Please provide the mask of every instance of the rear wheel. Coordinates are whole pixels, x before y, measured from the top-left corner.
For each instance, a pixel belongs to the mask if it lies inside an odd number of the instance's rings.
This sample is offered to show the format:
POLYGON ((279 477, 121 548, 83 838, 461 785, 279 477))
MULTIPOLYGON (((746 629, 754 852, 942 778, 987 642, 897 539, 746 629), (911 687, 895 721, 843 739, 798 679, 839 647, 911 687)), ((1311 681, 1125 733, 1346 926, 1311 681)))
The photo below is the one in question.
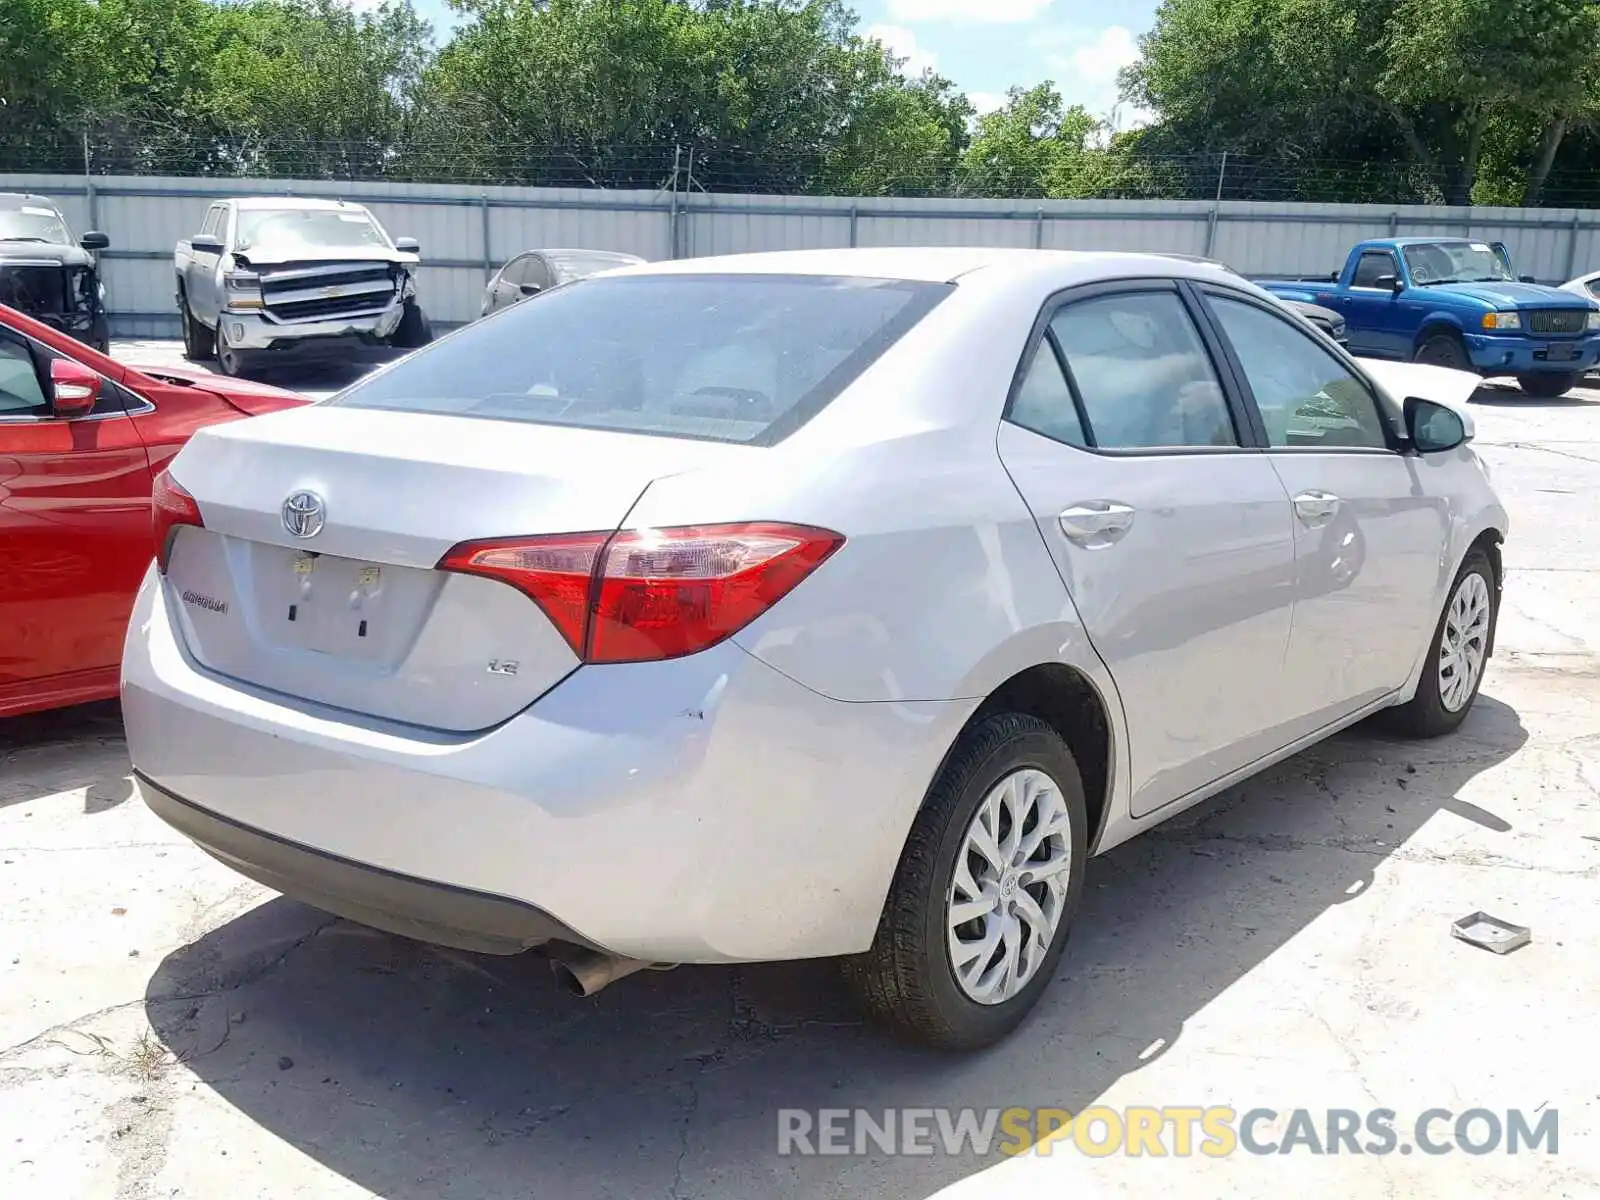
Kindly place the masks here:
POLYGON ((1452 332, 1440 332, 1429 335, 1418 346, 1414 354, 1414 362, 1467 371, 1473 370, 1472 364, 1459 335, 1452 332))
POLYGON ((1582 377, 1580 373, 1543 372, 1543 373, 1519 375, 1516 380, 1525 394, 1538 398, 1555 398, 1565 394, 1581 382, 1582 377))
POLYGON ((1470 551, 1454 582, 1428 652, 1426 662, 1413 700, 1389 712, 1390 723, 1400 732, 1417 738, 1431 738, 1451 732, 1462 723, 1478 694, 1487 665, 1491 635, 1496 617, 1493 567, 1482 549, 1470 551))
POLYGON ((206 327, 194 317, 189 307, 185 289, 180 285, 178 296, 185 358, 191 361, 202 361, 210 359, 215 351, 215 337, 213 331, 206 327))
POLYGON ((933 785, 910 833, 870 950, 842 962, 845 979, 875 1019, 910 1040, 945 1049, 975 1050, 1001 1040, 1022 1022, 1052 979, 1080 898, 1086 857, 1087 823, 1081 775, 1067 745, 1052 728, 1032 716, 1005 714, 988 718, 962 735, 933 785))

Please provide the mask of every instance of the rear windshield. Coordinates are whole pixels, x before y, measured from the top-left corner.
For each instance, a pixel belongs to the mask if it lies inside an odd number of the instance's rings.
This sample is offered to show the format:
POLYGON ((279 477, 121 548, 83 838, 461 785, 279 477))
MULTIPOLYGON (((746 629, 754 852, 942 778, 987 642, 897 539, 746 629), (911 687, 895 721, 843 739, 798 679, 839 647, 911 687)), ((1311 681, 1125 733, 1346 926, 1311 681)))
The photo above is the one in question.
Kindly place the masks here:
POLYGON ((950 292, 951 285, 838 277, 759 275, 641 275, 591 278, 557 287, 474 324, 335 396, 329 404, 453 415, 772 446, 813 416, 950 292))
POLYGON ((642 262, 639 258, 627 255, 596 253, 592 254, 576 253, 547 252, 545 256, 553 268, 558 281, 563 282, 579 279, 599 272, 642 262))

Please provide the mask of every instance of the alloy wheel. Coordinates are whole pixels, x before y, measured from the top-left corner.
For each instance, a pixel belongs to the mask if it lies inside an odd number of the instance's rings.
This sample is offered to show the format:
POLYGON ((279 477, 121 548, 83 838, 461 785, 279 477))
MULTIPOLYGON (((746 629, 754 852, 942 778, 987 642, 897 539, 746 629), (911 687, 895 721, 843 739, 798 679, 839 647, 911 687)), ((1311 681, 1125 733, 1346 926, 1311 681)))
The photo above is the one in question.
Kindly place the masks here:
POLYGON ((219 366, 223 374, 232 377, 239 377, 241 365, 240 353, 228 342, 223 324, 219 319, 216 335, 215 351, 219 366))
POLYGON ((1468 703, 1474 693, 1485 665, 1491 607, 1488 587, 1481 573, 1470 572, 1463 576, 1450 600, 1440 641, 1437 667, 1440 703, 1449 712, 1458 712, 1468 703))
POLYGON ((992 788, 973 815, 958 855, 946 905, 949 957, 957 984, 968 998, 985 1006, 1004 1003, 1028 985, 1047 956, 1063 916, 1072 866, 1072 817, 1055 782, 1043 771, 1026 767, 1009 774, 992 788))

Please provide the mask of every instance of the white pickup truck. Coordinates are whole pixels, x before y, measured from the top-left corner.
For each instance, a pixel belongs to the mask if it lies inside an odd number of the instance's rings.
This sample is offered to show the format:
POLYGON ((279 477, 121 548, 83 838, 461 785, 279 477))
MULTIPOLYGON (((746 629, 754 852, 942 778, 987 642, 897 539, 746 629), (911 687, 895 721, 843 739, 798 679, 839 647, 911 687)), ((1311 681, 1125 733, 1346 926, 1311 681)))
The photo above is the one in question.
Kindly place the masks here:
POLYGON ((177 243, 175 251, 176 291, 186 356, 200 361, 215 356, 222 372, 233 377, 246 373, 270 353, 333 347, 352 341, 411 349, 431 341, 431 329, 415 293, 420 250, 414 238, 394 239, 364 206, 336 200, 274 197, 219 200, 210 206, 199 234, 177 243))

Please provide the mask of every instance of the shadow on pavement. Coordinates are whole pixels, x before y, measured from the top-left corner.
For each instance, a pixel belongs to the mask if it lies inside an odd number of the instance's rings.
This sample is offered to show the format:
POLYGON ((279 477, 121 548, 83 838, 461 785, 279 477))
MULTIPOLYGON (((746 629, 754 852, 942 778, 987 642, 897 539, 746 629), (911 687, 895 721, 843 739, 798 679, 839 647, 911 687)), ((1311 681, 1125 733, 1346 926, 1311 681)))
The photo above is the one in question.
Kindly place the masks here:
POLYGON ((0 809, 78 787, 88 787, 83 811, 94 814, 120 805, 132 796, 132 786, 126 775, 127 763, 122 748, 123 734, 119 705, 114 700, 22 716, 0 719, 0 809))
MULTIPOLYGON (((1304 753, 1091 863, 1082 913, 1057 979, 1031 1021, 1009 1042, 978 1056, 946 1056, 904 1048, 863 1027, 827 963, 680 970, 634 976, 587 1002, 560 993, 538 955, 501 960, 440 951, 365 930, 282 899, 265 904, 167 957, 151 980, 145 1003, 152 1027, 201 1079, 250 1120, 360 1187, 393 1200, 431 1200, 446 1193, 484 1200, 653 1196, 922 1197, 989 1164, 971 1157, 779 1157, 778 1109, 1047 1105, 1076 1110, 1184 1039, 1186 1021, 1334 905, 1361 904, 1385 858, 1434 815, 1445 811, 1496 832, 1511 828, 1500 816, 1455 798, 1465 783, 1515 752, 1528 738, 1514 710, 1485 695, 1458 734, 1432 743, 1398 743, 1365 726, 1304 753)), ((595 886, 612 886, 597 850, 595 886)))
MULTIPOLYGON (((1488 406, 1534 408, 1579 408, 1589 406, 1600 406, 1600 400, 1592 396, 1570 394, 1552 398, 1537 398, 1528 395, 1515 386, 1505 385, 1485 385, 1478 388, 1471 397, 1469 403, 1488 406)), ((1592 389, 1595 385, 1594 381, 1585 380, 1581 387, 1592 389)))
POLYGON ((401 356, 401 352, 378 348, 356 348, 340 354, 314 357, 301 355, 279 359, 266 356, 250 369, 250 378, 295 391, 331 392, 341 390, 375 369, 401 356))

